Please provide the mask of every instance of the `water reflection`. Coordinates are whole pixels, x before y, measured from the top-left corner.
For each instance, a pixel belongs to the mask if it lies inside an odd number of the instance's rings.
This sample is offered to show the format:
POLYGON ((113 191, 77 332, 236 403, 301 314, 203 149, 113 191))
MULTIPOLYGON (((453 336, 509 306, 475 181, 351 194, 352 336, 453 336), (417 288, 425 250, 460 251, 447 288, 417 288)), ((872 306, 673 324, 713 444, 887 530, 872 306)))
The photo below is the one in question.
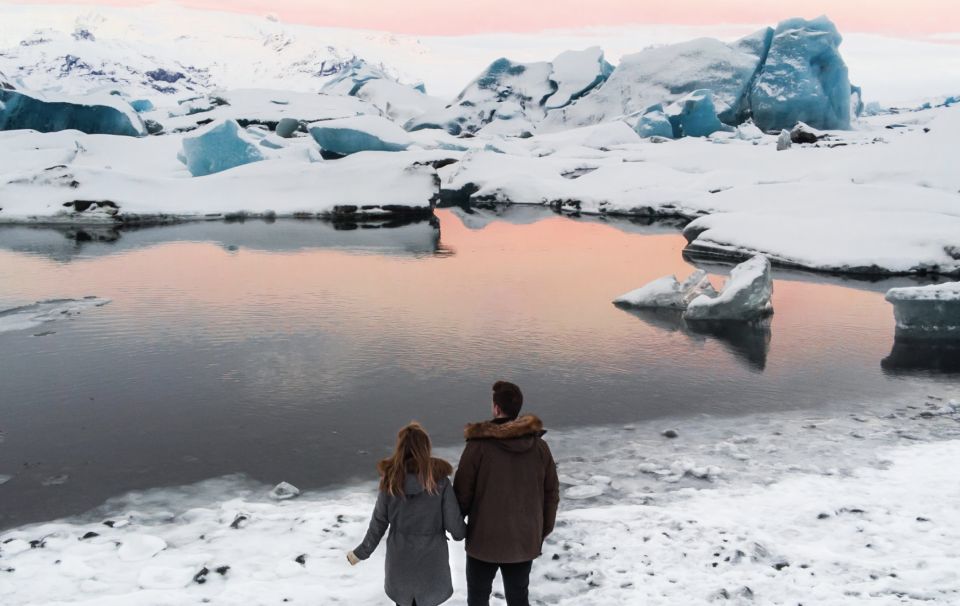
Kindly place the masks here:
POLYGON ((750 322, 686 321, 682 316, 682 311, 666 309, 639 309, 622 306, 617 306, 652 326, 670 332, 680 332, 695 342, 702 343, 709 339, 715 339, 748 369, 762 372, 766 366, 771 339, 770 321, 750 322))
POLYGON ((951 375, 960 374, 960 338, 937 340, 939 339, 916 339, 897 337, 890 354, 880 362, 883 370, 891 374, 921 374, 925 373, 951 375))
POLYGON ((270 221, 253 220, 240 222, 206 221, 140 228, 132 227, 119 228, 112 225, 60 226, 54 225, 32 226, 0 226, 0 249, 41 255, 64 263, 80 257, 111 255, 172 242, 215 242, 229 251, 244 249, 272 252, 290 252, 313 249, 339 249, 377 252, 381 254, 431 254, 438 251, 440 237, 439 222, 434 220, 356 224, 337 223, 314 220, 284 220, 270 221))

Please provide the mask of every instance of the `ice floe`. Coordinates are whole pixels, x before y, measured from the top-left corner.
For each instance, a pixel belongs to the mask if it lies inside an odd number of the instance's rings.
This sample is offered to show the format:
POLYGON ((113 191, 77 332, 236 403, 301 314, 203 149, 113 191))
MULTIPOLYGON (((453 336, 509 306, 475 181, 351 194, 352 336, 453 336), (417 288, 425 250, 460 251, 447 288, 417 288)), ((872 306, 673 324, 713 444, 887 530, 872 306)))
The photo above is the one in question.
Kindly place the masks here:
POLYGON ((109 299, 94 297, 88 297, 81 299, 58 299, 42 301, 0 311, 0 333, 33 329, 45 324, 61 320, 74 318, 89 310, 105 306, 110 303, 109 299))
POLYGON ((684 315, 685 320, 723 320, 746 321, 756 320, 771 314, 773 310, 771 302, 773 287, 770 262, 765 256, 758 255, 732 268, 729 277, 718 294, 707 293, 701 294, 689 302, 684 315))
POLYGON ((960 340, 960 282, 914 287, 904 287, 889 289, 885 298, 894 305, 894 311, 897 325, 898 335, 931 338, 952 338, 960 340))
POLYGON ((696 270, 681 283, 672 275, 663 277, 653 281, 644 286, 624 294, 612 301, 619 305, 642 308, 659 308, 679 310, 685 310, 691 301, 703 294, 716 297, 716 293, 704 270, 696 270))

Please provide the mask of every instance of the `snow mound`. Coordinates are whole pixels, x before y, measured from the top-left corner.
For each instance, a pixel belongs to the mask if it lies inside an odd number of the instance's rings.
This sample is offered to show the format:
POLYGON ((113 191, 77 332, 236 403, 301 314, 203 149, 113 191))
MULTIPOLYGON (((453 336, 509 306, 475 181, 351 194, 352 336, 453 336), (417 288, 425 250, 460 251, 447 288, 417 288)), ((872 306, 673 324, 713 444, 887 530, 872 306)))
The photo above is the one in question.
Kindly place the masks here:
POLYGON ((917 287, 906 287, 889 289, 885 299, 893 304, 897 326, 898 336, 909 336, 939 338, 960 338, 960 281, 942 284, 917 287))
POLYGON ((696 270, 685 280, 681 284, 675 276, 665 276, 653 281, 642 287, 629 292, 615 299, 614 304, 625 306, 643 308, 662 308, 682 310, 686 309, 691 301, 702 295, 713 296, 717 295, 704 270, 696 270))
POLYGON ((76 130, 89 134, 101 134, 139 137, 147 134, 143 122, 131 106, 118 97, 110 95, 100 95, 71 99, 47 98, 0 87, 0 130, 11 130, 30 129, 45 133, 66 130, 76 130))
POLYGON ((406 150, 413 142, 409 135, 392 121, 376 116, 357 116, 353 117, 317 122, 309 125, 308 130, 314 139, 324 151, 344 156, 363 151, 383 151, 394 152, 406 150))
POLYGON ((734 267, 729 278, 719 293, 712 297, 706 294, 701 295, 691 301, 684 315, 685 320, 729 320, 746 321, 759 319, 772 313, 771 297, 773 288, 771 276, 771 268, 769 260, 764 255, 758 255, 734 267))
POLYGON ((205 176, 254 162, 264 160, 264 156, 258 148, 256 143, 244 132, 235 120, 227 120, 212 124, 197 134, 182 138, 182 159, 193 177, 205 176))
POLYGON ((83 299, 60 299, 44 301, 0 311, 0 333, 23 330, 28 330, 44 324, 64 319, 71 319, 90 309, 102 307, 110 303, 110 300, 96 297, 88 297, 83 299))
POLYGON ((161 538, 157 536, 145 534, 132 534, 129 536, 125 537, 118 550, 118 556, 121 561, 126 562, 134 562, 148 560, 167 548, 167 543, 161 538))
POLYGON ((809 21, 797 18, 784 21, 777 26, 763 67, 750 93, 750 104, 754 121, 762 129, 766 131, 788 128, 801 121, 821 129, 850 129, 851 88, 847 68, 838 50, 842 39, 835 26, 827 17, 822 16, 809 21))

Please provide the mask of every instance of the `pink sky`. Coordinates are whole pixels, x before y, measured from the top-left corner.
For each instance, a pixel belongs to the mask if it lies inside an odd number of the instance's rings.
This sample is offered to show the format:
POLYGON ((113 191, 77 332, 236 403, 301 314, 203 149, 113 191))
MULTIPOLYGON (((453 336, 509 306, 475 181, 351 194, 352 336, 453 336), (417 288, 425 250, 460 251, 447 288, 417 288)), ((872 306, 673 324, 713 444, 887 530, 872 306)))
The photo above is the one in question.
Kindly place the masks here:
MULTIPOLYGON (((707 25, 723 23, 772 23, 789 16, 811 17, 827 13, 843 32, 872 32, 908 36, 960 31, 960 0, 487 0, 464 1, 460 0, 177 0, 178 4, 191 7, 259 14, 274 13, 286 22, 371 29, 422 35, 455 35, 494 32, 527 32, 547 29, 636 24, 664 24, 707 25)), ((100 4, 130 6, 149 4, 150 0, 103 0, 100 4)), ((33 0, 30 2, 91 4, 90 0, 33 0)))

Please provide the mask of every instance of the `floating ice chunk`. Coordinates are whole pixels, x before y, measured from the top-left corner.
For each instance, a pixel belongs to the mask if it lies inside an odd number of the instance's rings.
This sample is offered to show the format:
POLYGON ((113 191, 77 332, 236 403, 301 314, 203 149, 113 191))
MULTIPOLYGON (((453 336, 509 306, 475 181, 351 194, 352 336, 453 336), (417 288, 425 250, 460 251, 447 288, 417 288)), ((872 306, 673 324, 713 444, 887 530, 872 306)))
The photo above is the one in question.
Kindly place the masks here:
POLYGON ((89 309, 105 306, 110 303, 109 299, 93 297, 88 297, 83 299, 61 299, 44 301, 0 311, 0 333, 11 331, 31 329, 46 323, 58 320, 72 318, 89 309))
POLYGON ((10 480, 12 479, 12 475, 0 474, 0 485, 2 485, 6 483, 10 480))
POLYGON ((701 89, 692 92, 677 101, 671 112, 672 122, 678 123, 681 136, 705 137, 725 128, 717 116, 717 111, 713 101, 713 93, 708 89, 701 89))
POLYGON ((269 494, 270 498, 277 500, 285 500, 300 496, 300 490, 296 487, 286 482, 281 482, 271 490, 269 494))
POLYGON ((686 309, 690 302, 701 295, 715 296, 716 293, 704 270, 696 270, 681 284, 674 275, 665 276, 653 281, 642 287, 616 298, 613 302, 619 305, 643 308, 651 308, 686 309))
POLYGON ((764 255, 757 255, 752 258, 734 267, 726 283, 716 296, 702 295, 692 300, 683 317, 688 320, 756 320, 772 313, 771 297, 773 289, 769 261, 764 255))
POLYGON ((225 120, 206 127, 197 134, 184 137, 182 144, 182 160, 186 165, 192 176, 197 177, 213 174, 246 164, 263 160, 264 156, 247 133, 243 132, 235 120, 225 120))
POLYGON ((36 96, 22 91, 10 90, 0 86, 0 130, 30 129, 45 133, 73 129, 89 134, 101 134, 139 137, 147 134, 143 121, 129 104, 114 95, 100 95, 78 98, 52 98, 36 96))
POLYGON ((672 139, 674 135, 673 127, 666 113, 662 104, 656 104, 647 108, 641 116, 636 125, 635 130, 639 136, 646 138, 657 136, 672 139))
POLYGON ((344 156, 363 151, 404 151, 414 142, 405 131, 394 123, 384 118, 376 116, 357 116, 312 123, 309 127, 310 133, 323 150, 344 156))
POLYGON ((750 104, 754 121, 763 130, 790 128, 800 120, 816 128, 827 129, 849 129, 851 89, 847 68, 838 50, 842 39, 835 26, 827 17, 822 16, 810 21, 798 18, 783 21, 777 27, 765 62, 750 93, 750 104))
POLYGON ((960 338, 960 281, 942 284, 917 287, 905 287, 889 289, 885 299, 893 304, 898 333, 910 336, 933 338, 960 338))
POLYGON ((178 568, 149 566, 143 568, 138 577, 138 584, 141 589, 177 589, 185 587, 190 584, 195 573, 194 569, 189 567, 176 567, 178 568))
POLYGON ((136 534, 124 537, 118 551, 118 556, 120 560, 127 562, 140 561, 150 559, 160 552, 167 548, 167 543, 161 538, 153 535, 139 534, 136 534))

